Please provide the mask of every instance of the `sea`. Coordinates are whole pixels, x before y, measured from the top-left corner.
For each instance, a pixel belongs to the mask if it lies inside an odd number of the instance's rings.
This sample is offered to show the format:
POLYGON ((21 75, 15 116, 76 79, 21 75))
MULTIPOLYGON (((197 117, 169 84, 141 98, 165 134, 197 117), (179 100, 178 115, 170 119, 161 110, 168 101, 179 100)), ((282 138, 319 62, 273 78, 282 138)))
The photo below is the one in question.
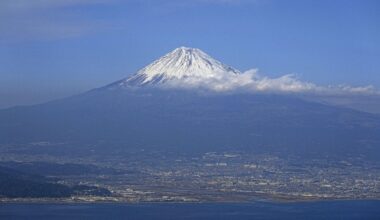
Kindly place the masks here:
POLYGON ((115 219, 138 220, 225 220, 244 220, 248 219, 261 220, 275 220, 279 219, 284 220, 302 219, 311 220, 328 220, 332 219, 345 220, 380 220, 380 201, 320 201, 316 202, 260 202, 238 203, 144 203, 132 204, 110 203, 76 204, 54 204, 22 203, 0 203, 0 219, 28 219, 32 220, 51 219, 89 219, 93 220, 102 219, 111 220, 115 219))

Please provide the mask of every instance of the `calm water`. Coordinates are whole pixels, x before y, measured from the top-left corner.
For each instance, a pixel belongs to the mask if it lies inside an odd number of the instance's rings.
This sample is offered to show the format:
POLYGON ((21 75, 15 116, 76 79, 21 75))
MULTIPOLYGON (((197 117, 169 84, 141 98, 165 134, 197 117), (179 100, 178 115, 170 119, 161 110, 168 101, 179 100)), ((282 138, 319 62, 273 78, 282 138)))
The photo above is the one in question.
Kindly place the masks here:
POLYGON ((240 219, 238 220, 251 219, 314 219, 318 220, 329 219, 380 219, 380 201, 344 201, 332 202, 283 203, 270 203, 264 202, 236 204, 0 204, 0 219, 101 219, 126 219, 130 220, 139 219, 151 219, 162 220, 167 219, 206 220, 240 219))

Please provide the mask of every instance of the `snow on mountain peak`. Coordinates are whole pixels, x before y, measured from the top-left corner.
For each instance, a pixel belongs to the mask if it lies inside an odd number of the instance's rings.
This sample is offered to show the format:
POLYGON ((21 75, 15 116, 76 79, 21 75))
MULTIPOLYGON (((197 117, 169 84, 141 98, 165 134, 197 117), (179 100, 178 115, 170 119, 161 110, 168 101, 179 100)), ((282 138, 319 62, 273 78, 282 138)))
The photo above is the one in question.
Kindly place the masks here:
POLYGON ((157 60, 140 70, 135 74, 127 78, 117 81, 102 88, 109 89, 128 88, 132 87, 153 86, 163 88, 198 89, 198 88, 221 92, 228 91, 265 92, 288 93, 302 93, 333 94, 374 94, 379 95, 380 91, 372 86, 353 87, 351 86, 330 86, 326 87, 299 80, 294 74, 288 74, 276 78, 272 78, 260 75, 257 69, 248 70, 243 73, 214 59, 200 49, 184 47, 180 47, 157 59, 157 60))
POLYGON ((232 75, 240 74, 241 72, 216 60, 201 50, 196 48, 180 47, 161 57, 152 63, 140 70, 134 75, 118 83, 121 85, 129 85, 136 86, 162 84, 172 81, 177 81, 193 79, 200 81, 205 80, 219 79, 223 77, 227 74, 232 75))

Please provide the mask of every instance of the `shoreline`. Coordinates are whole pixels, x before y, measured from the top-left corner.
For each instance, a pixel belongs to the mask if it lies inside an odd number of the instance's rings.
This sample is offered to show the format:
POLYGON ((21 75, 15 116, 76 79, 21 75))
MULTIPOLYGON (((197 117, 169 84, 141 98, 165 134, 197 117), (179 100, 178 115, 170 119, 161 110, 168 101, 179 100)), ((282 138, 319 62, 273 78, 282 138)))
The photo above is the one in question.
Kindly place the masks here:
POLYGON ((275 199, 271 198, 267 199, 242 200, 240 201, 236 200, 214 201, 151 201, 126 201, 104 200, 88 201, 84 200, 46 199, 8 199, 0 200, 0 204, 39 204, 43 205, 48 204, 62 205, 91 204, 125 204, 132 205, 155 204, 241 204, 264 203, 276 203, 280 204, 303 203, 326 202, 334 202, 357 201, 380 201, 380 198, 342 198, 310 199, 275 199))

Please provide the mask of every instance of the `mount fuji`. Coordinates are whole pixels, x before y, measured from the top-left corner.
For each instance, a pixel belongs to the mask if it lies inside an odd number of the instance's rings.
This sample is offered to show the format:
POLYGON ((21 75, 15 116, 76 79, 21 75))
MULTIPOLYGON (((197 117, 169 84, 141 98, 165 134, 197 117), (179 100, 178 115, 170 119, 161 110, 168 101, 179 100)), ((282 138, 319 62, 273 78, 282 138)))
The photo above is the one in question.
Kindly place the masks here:
POLYGON ((8 146, 15 144, 27 145, 34 142, 55 143, 66 143, 71 146, 76 146, 75 150, 82 150, 87 146, 92 146, 103 152, 115 152, 121 149, 135 149, 198 152, 237 150, 281 153, 286 155, 295 154, 305 156, 335 156, 339 157, 358 156, 375 159, 380 157, 380 116, 341 107, 332 106, 304 100, 294 96, 264 93, 235 93, 201 92, 197 89, 182 89, 184 85, 202 85, 203 81, 227 80, 239 75, 240 71, 221 63, 198 49, 180 47, 160 58, 131 76, 100 88, 78 95, 38 105, 11 108, 0 111, 0 144, 8 146))
POLYGON ((129 77, 116 82, 108 86, 108 88, 121 87, 136 86, 157 85, 161 86, 180 82, 184 83, 189 82, 201 82, 205 80, 219 80, 226 76, 233 76, 241 73, 239 71, 216 60, 201 50, 196 48, 180 47, 165 55, 140 70, 135 74, 129 77))

